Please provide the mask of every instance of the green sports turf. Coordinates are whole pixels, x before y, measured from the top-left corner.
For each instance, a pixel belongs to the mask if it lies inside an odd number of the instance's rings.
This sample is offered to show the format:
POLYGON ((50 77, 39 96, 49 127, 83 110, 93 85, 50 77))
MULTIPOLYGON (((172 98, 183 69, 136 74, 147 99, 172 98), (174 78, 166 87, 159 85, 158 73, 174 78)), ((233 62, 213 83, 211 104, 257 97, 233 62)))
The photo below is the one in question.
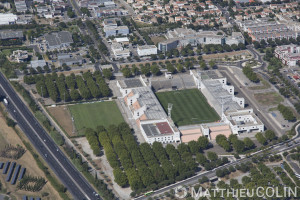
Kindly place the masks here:
POLYGON ((168 111, 168 103, 172 103, 173 105, 171 116, 175 124, 179 126, 186 125, 204 123, 214 122, 219 120, 220 118, 216 112, 208 103, 204 95, 197 89, 187 89, 189 90, 184 90, 164 92, 160 92, 156 93, 157 97, 167 113, 168 111))
POLYGON ((118 108, 118 107, 114 101, 107 101, 105 102, 89 103, 85 104, 81 104, 73 105, 69 106, 69 109, 74 120, 75 126, 78 133, 79 134, 84 134, 85 129, 88 128, 96 129, 97 126, 103 125, 104 127, 108 127, 108 126, 113 124, 117 125, 122 122, 124 122, 124 120, 121 113, 118 108))

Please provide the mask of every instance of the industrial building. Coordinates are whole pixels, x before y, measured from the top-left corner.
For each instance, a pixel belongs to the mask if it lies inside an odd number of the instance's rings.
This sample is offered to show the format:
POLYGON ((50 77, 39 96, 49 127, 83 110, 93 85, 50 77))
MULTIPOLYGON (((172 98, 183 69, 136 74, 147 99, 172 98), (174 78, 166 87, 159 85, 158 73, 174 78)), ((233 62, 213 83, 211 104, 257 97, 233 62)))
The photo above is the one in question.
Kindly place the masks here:
POLYGON ((300 60, 300 46, 297 46, 293 44, 289 45, 278 46, 276 47, 274 52, 275 56, 281 60, 284 65, 291 66, 296 66, 300 60))
POLYGON ((157 47, 154 45, 145 45, 141 46, 137 46, 137 52, 139 56, 144 56, 157 55, 157 47))
POLYGON ((42 67, 47 66, 47 62, 46 64, 45 60, 35 60, 30 62, 30 67, 36 69, 38 67, 44 68, 42 67))
POLYGON ((56 50, 64 49, 65 48, 69 48, 70 46, 73 42, 72 36, 70 32, 66 31, 60 31, 62 32, 58 32, 47 34, 44 36, 47 50, 51 51, 56 50))
POLYGON ((14 0, 14 2, 17 12, 24 13, 27 11, 27 1, 25 0, 14 0))
POLYGON ((127 35, 129 34, 129 30, 127 26, 110 26, 108 27, 104 27, 103 30, 105 34, 105 37, 113 36, 122 35, 127 35))
POLYGON ((132 115, 141 131, 142 134, 147 143, 151 144, 156 141, 163 143, 180 143, 180 133, 178 129, 173 122, 167 115, 152 90, 150 86, 147 85, 147 80, 141 77, 138 79, 132 79, 118 80, 117 85, 119 88, 125 103, 132 114, 132 115))
POLYGON ((123 9, 108 7, 94 7, 93 9, 95 16, 100 17, 117 17, 124 16, 128 15, 128 11, 123 9))
POLYGON ((126 58, 130 56, 130 52, 129 49, 125 49, 122 45, 121 43, 112 43, 111 48, 112 51, 116 59, 117 58, 126 58))
POLYGON ((158 43, 158 50, 164 52, 169 51, 173 49, 176 49, 178 45, 179 41, 176 39, 169 39, 158 43))
POLYGON ((82 56, 74 56, 74 57, 70 54, 60 54, 56 57, 58 57, 58 61, 61 67, 64 63, 65 64, 69 66, 76 65, 82 65, 84 62, 84 60, 82 56))
POLYGON ((22 39, 24 38, 23 31, 17 30, 1 30, 0 33, 0 40, 4 40, 17 39, 22 39))
POLYGON ((202 45, 211 44, 218 44, 222 45, 227 44, 231 45, 234 44, 238 45, 239 43, 243 43, 244 45, 245 41, 244 38, 242 34, 238 32, 233 32, 231 36, 227 36, 222 33, 223 32, 211 31, 200 31, 196 32, 195 30, 183 28, 176 28, 176 29, 168 31, 166 35, 164 36, 168 39, 166 41, 158 42, 158 49, 163 52, 168 51, 169 51, 178 47, 183 47, 189 45, 196 46, 199 44, 204 44, 202 45))
POLYGON ((15 24, 18 18, 17 15, 12 14, 14 13, 0 13, 0 25, 4 25, 15 24))

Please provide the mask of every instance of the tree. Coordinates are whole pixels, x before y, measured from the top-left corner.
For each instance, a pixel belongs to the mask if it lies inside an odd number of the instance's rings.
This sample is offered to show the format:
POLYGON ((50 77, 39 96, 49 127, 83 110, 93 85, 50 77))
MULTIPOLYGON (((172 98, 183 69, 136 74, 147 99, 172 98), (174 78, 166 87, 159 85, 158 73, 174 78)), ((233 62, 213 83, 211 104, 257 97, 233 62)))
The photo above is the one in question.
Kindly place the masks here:
POLYGON ((207 176, 203 176, 200 180, 199 178, 199 183, 202 184, 209 181, 208 177, 207 176))
POLYGON ((197 153, 196 155, 196 159, 199 164, 203 166, 204 166, 204 164, 208 162, 208 161, 204 154, 200 153, 197 153))
POLYGON ((200 149, 199 144, 198 142, 194 141, 190 141, 188 144, 189 148, 191 153, 194 154, 198 153, 200 149))
POLYGON ((293 113, 291 109, 288 107, 281 104, 279 104, 278 107, 277 107, 280 112, 284 118, 286 120, 291 121, 295 121, 296 118, 293 113))
POLYGON ((157 76, 161 74, 161 72, 158 66, 156 65, 152 65, 151 68, 151 73, 157 76))
POLYGON ((141 73, 145 75, 145 76, 149 76, 150 74, 150 70, 151 72, 150 67, 151 66, 142 66, 141 69, 141 73))
POLYGON ((246 137, 245 139, 244 137, 244 141, 243 139, 245 146, 246 147, 244 148, 251 149, 255 148, 255 145, 253 141, 248 137, 246 137))
POLYGON ((198 143, 201 150, 207 149, 209 145, 209 141, 207 137, 203 136, 200 136, 198 139, 198 143))
POLYGON ((230 144, 227 139, 225 135, 219 134, 218 136, 217 134, 216 140, 217 144, 218 144, 223 148, 225 149, 223 150, 230 151, 231 149, 231 148, 230 144))
POLYGON ((274 140, 276 137, 275 133, 273 133, 275 132, 271 130, 267 130, 267 132, 266 130, 264 134, 266 139, 270 141, 274 140))
POLYGON ((134 76, 138 75, 140 71, 138 67, 134 64, 133 64, 131 69, 132 73, 134 76))
POLYGON ((74 89, 72 91, 71 89, 70 96, 73 101, 81 100, 80 99, 81 97, 78 91, 74 89))
POLYGON ((124 77, 127 78, 131 77, 131 70, 127 67, 123 68, 121 69, 123 70, 121 70, 123 74, 124 77))
POLYGON ((218 155, 214 152, 208 151, 207 154, 207 158, 212 161, 216 161, 218 159, 218 155))
POLYGON ((176 71, 175 67, 171 64, 169 62, 167 65, 167 69, 170 73, 174 74, 176 71))
POLYGON ((259 132, 259 134, 258 132, 255 136, 259 143, 262 143, 260 144, 265 145, 267 143, 267 139, 263 136, 263 134, 259 132))
POLYGON ((209 66, 212 68, 214 68, 216 64, 214 60, 210 60, 209 62, 209 66))
POLYGON ((244 67, 242 71, 243 71, 243 72, 249 80, 256 83, 260 81, 257 75, 250 66, 245 66, 247 67, 244 67))
POLYGON ((225 176, 225 175, 222 169, 218 169, 216 172, 216 176, 221 178, 225 176))
POLYGON ((244 142, 240 140, 235 140, 237 141, 233 142, 233 147, 237 153, 242 153, 244 151, 245 147, 245 146, 244 142))
POLYGON ((103 69, 102 72, 104 77, 109 80, 111 79, 113 75, 111 69, 103 69))
POLYGON ((184 67, 181 65, 183 64, 177 63, 176 66, 178 72, 183 72, 184 71, 184 67))
POLYGON ((205 62, 206 61, 201 60, 203 61, 200 61, 200 66, 202 70, 207 70, 208 68, 205 62))
POLYGON ((75 17, 75 14, 72 10, 72 8, 68 8, 67 13, 68 17, 73 18, 75 17))

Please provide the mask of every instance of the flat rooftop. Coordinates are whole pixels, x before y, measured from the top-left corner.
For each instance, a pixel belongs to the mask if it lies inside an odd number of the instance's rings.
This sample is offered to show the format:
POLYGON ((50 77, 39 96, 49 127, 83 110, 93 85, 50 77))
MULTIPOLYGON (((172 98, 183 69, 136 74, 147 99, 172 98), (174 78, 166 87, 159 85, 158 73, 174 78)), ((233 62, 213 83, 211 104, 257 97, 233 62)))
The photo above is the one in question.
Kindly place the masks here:
POLYGON ((147 119, 153 120, 156 119, 166 119, 167 117, 166 113, 153 92, 150 87, 139 87, 137 88, 133 88, 132 91, 135 94, 139 93, 139 97, 137 100, 140 106, 141 107, 146 106, 146 109, 144 113, 146 115, 147 119))
POLYGON ((143 124, 141 125, 144 131, 148 137, 154 137, 160 135, 170 135, 174 133, 168 122, 158 122, 160 123, 155 123, 143 124))
POLYGON ((212 70, 209 70, 205 71, 201 71, 201 78, 204 79, 216 79, 223 78, 223 77, 220 73, 219 71, 212 70))
POLYGON ((224 105, 224 111, 229 111, 238 110, 242 108, 232 99, 233 97, 226 89, 225 90, 220 82, 220 81, 212 79, 206 79, 208 80, 203 80, 203 83, 206 87, 209 92, 214 98, 217 102, 216 101, 221 108, 222 102, 224 105))
POLYGON ((140 79, 132 78, 128 79, 122 80, 119 81, 120 86, 124 89, 129 88, 133 88, 144 87, 144 86, 140 79))

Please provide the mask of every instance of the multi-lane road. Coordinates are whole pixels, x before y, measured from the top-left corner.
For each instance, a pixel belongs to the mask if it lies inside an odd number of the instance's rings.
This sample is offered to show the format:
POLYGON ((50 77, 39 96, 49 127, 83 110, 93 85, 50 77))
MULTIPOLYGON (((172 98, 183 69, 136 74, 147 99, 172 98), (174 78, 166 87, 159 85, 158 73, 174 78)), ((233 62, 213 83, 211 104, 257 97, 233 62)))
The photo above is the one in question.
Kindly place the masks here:
POLYGON ((27 107, 20 98, 14 90, 9 82, 1 72, 0 75, 0 94, 6 96, 8 100, 8 105, 6 105, 7 112, 9 112, 26 135, 35 148, 47 163, 72 195, 74 199, 81 199, 79 200, 88 199, 92 200, 97 199, 101 199, 98 195, 95 190, 80 173, 63 153, 47 133, 27 107))

